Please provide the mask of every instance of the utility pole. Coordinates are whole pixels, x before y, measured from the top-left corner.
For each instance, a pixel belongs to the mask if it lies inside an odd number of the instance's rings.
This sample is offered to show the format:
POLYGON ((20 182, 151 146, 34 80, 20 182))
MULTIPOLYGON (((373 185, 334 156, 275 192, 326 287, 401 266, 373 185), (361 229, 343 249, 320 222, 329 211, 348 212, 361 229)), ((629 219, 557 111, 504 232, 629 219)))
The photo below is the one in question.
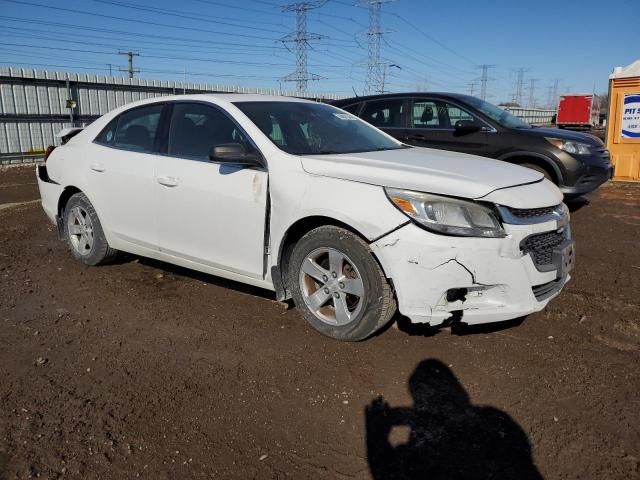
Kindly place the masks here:
POLYGON ((121 71, 127 71, 128 73, 128 78, 132 79, 134 78, 134 74, 135 72, 139 72, 139 69, 134 69, 133 66, 133 56, 137 56, 141 55, 137 52, 129 51, 125 52, 119 51, 118 54, 123 55, 127 55, 128 57, 128 69, 118 69, 121 71))
POLYGON ((284 44, 293 43, 296 55, 296 68, 295 72, 283 78, 284 81, 296 82, 296 91, 301 94, 307 91, 308 80, 318 80, 322 77, 309 73, 307 69, 307 47, 312 40, 321 40, 324 36, 307 32, 307 11, 320 7, 325 4, 327 0, 321 1, 308 1, 298 2, 287 5, 282 8, 283 12, 296 12, 296 31, 281 39, 284 44))
POLYGON ((519 106, 523 106, 523 98, 524 76, 525 71, 526 73, 530 69, 521 67, 514 70, 517 74, 516 88, 513 97, 513 102, 519 106))
POLYGON ((538 80, 539 79, 532 78, 530 79, 529 80, 529 97, 528 106, 531 108, 535 108, 535 84, 538 80))
POLYGON ((381 40, 385 32, 382 30, 380 16, 381 18, 381 5, 392 0, 361 0, 358 4, 368 7, 369 21, 369 26, 366 33, 367 37, 368 49, 367 75, 365 82, 365 93, 381 92, 383 89, 383 79, 384 71, 380 62, 381 40))
POLYGON ((475 81, 471 81, 469 85, 469 95, 472 96, 474 95, 475 91, 476 82, 475 81))
POLYGON ((486 100, 487 94, 487 85, 489 80, 488 74, 488 70, 495 67, 495 65, 482 64, 478 68, 482 69, 482 74, 480 80, 481 85, 480 92, 480 97, 482 100, 486 100))

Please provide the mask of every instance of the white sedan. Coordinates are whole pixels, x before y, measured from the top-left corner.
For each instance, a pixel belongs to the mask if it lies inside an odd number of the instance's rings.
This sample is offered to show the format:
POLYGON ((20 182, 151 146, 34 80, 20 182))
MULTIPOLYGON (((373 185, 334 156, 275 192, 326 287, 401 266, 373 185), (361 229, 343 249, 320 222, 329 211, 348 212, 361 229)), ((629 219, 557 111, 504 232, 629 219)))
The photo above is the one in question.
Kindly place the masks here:
POLYGON ((355 341, 366 338, 389 322, 397 309, 412 321, 436 326, 456 322, 473 324, 517 318, 542 309, 568 280, 573 263, 573 243, 561 192, 538 172, 494 160, 438 150, 409 147, 346 112, 324 104, 291 98, 244 95, 187 95, 152 99, 129 104, 105 115, 86 128, 63 131, 63 146, 49 149, 46 164, 36 167, 43 208, 76 258, 89 266, 107 262, 122 250, 275 291, 278 300, 292 298, 305 319, 317 330, 336 339, 355 341))

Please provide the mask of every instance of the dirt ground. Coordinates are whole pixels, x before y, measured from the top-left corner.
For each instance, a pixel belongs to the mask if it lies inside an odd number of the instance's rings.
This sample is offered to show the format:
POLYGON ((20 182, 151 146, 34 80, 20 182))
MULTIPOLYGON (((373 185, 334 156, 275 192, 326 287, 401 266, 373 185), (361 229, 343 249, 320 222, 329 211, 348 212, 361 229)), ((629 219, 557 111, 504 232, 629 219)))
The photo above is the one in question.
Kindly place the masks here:
POLYGON ((543 312, 529 316, 524 322, 455 333, 400 326, 359 344, 341 343, 321 336, 305 325, 296 311, 274 301, 271 293, 140 258, 126 258, 113 265, 89 269, 74 260, 41 210, 32 167, 0 170, 0 478, 165 479, 212 478, 253 479, 289 478, 300 479, 485 478, 616 479, 640 478, 640 185, 611 184, 572 206, 572 227, 577 243, 577 265, 569 286, 543 312))

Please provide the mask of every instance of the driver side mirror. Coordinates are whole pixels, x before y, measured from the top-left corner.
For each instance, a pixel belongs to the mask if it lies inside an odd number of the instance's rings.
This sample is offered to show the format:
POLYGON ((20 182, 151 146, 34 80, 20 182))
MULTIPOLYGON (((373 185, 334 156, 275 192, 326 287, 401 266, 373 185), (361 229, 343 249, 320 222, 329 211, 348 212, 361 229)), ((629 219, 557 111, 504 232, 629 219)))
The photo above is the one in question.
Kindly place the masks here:
POLYGON ((220 144, 212 148, 209 154, 209 159, 219 163, 240 165, 249 166, 262 166, 259 156, 251 152, 247 152, 243 145, 238 143, 229 143, 225 144, 220 144))
POLYGON ((461 134, 468 134, 476 132, 481 130, 482 126, 481 124, 473 120, 458 120, 454 126, 456 133, 461 134))

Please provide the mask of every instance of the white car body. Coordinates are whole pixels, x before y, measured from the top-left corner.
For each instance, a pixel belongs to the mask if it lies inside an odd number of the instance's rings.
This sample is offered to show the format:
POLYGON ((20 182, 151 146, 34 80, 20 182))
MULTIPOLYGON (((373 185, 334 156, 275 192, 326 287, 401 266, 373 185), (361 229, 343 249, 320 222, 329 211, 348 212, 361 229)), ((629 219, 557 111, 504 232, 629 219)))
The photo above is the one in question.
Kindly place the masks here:
POLYGON ((37 169, 43 209, 54 224, 61 216, 61 199, 68 197, 69 189, 85 193, 98 213, 108 244, 116 249, 156 259, 271 290, 282 300, 287 294, 283 288, 281 261, 289 231, 307 224, 335 223, 346 225, 366 241, 394 288, 400 312, 416 322, 440 325, 456 311, 465 323, 473 324, 511 319, 541 310, 570 278, 565 266, 556 263, 547 269, 538 269, 531 254, 522 252, 521 243, 527 236, 567 229, 568 216, 555 213, 529 218, 509 217, 509 209, 537 209, 562 205, 563 194, 538 172, 490 159, 443 151, 419 148, 351 154, 305 156, 288 154, 276 146, 234 103, 250 101, 308 102, 292 98, 243 95, 187 95, 151 99, 124 106, 101 117, 51 154, 44 167, 37 169), (213 162, 187 161, 164 155, 132 152, 103 146, 93 140, 114 117, 136 105, 184 101, 207 102, 223 110, 237 122, 259 149, 267 164, 266 168, 234 168, 213 162), (413 190, 492 203, 502 207, 505 238, 483 238, 450 236, 434 233, 418 226, 390 202, 384 187, 413 190), (466 298, 449 298, 447 293, 453 289, 467 289, 466 298))

